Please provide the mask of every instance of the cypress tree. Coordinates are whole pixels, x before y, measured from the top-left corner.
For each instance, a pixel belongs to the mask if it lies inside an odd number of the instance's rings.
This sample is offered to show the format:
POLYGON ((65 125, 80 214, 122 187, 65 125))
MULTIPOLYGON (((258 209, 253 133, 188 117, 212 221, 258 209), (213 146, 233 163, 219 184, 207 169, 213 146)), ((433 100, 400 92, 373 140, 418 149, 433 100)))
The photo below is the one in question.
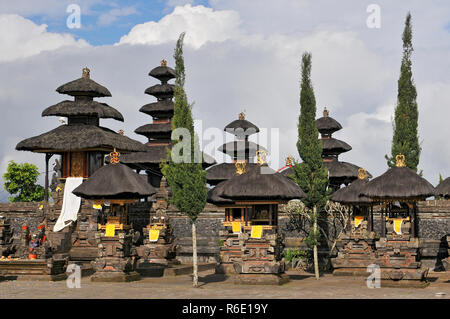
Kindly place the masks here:
POLYGON ((325 205, 328 199, 329 193, 327 189, 328 181, 328 173, 322 162, 322 147, 321 142, 318 138, 319 133, 315 124, 316 104, 313 87, 311 81, 311 70, 312 58, 310 53, 304 53, 302 57, 302 74, 300 98, 300 113, 298 127, 298 137, 297 148, 300 156, 303 161, 302 163, 295 162, 293 178, 296 183, 303 189, 307 196, 302 200, 310 213, 311 230, 307 240, 308 244, 313 247, 315 275, 318 280, 319 276, 317 246, 319 245, 320 233, 318 229, 318 215, 325 205))
POLYGON ((403 55, 400 73, 400 77, 398 81, 398 94, 393 125, 394 130, 391 150, 391 156, 386 155, 387 163, 389 167, 394 167, 396 155, 401 154, 405 155, 406 162, 406 166, 416 171, 419 163, 421 149, 418 136, 418 106, 416 101, 417 93, 412 76, 411 61, 411 55, 413 51, 412 42, 412 36, 411 15, 409 12, 406 18, 405 25, 402 37, 403 43, 403 55))
POLYGON ((173 150, 168 150, 168 161, 161 164, 162 172, 166 178, 173 194, 169 201, 181 211, 188 215, 190 219, 192 227, 193 261, 193 286, 198 288, 198 270, 197 253, 196 230, 196 221, 198 216, 202 211, 205 206, 207 197, 206 178, 206 173, 202 168, 201 161, 196 161, 200 152, 198 138, 194 132, 194 127, 191 109, 192 105, 188 103, 187 96, 184 90, 185 73, 183 53, 183 47, 184 33, 182 33, 177 42, 174 55, 176 66, 175 71, 176 75, 174 95, 174 115, 172 121, 172 140, 175 141, 173 150), (187 145, 187 147, 182 149, 180 154, 174 154, 174 149, 178 143, 187 145), (182 129, 187 130, 188 134, 178 136, 177 129, 182 129), (181 155, 182 161, 176 158, 181 155))

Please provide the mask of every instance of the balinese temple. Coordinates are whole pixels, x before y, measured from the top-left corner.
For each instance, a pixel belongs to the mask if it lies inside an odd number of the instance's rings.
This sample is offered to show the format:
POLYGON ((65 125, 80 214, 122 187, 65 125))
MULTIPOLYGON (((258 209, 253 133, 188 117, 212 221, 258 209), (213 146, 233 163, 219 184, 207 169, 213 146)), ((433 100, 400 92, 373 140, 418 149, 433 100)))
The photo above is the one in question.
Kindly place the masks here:
POLYGON ((132 251, 134 233, 128 217, 128 209, 129 205, 138 201, 142 198, 148 197, 156 193, 155 189, 148 184, 147 180, 119 161, 120 153, 115 151, 110 154, 110 164, 104 166, 99 169, 85 182, 76 188, 72 193, 85 199, 92 200, 101 209, 98 227, 95 237, 98 245, 98 254, 93 264, 96 272, 91 278, 91 281, 131 281, 140 279, 136 269, 138 256, 132 251))
MULTIPOLYGON (((158 79, 161 83, 152 86, 146 89, 145 93, 155 97, 157 101, 142 106, 139 111, 153 117, 153 122, 139 127, 135 131, 136 134, 142 135, 149 139, 143 152, 128 154, 122 156, 121 162, 138 171, 143 170, 147 173, 150 184, 154 187, 159 187, 161 181, 162 175, 159 165, 161 161, 167 159, 167 149, 172 147, 171 135, 172 133, 172 126, 171 121, 174 114, 174 102, 173 100, 175 85, 167 82, 176 77, 174 68, 167 66, 167 60, 162 60, 161 65, 151 70, 149 76, 158 79)), ((214 164, 214 160, 205 154, 203 154, 204 158, 203 165, 205 167, 214 164)))
POLYGON ((405 165, 405 156, 400 154, 396 156, 396 167, 391 168, 380 176, 373 179, 362 189, 359 194, 381 203, 381 229, 380 240, 375 243, 378 256, 376 264, 380 266, 382 280, 398 282, 414 283, 416 282, 420 287, 426 278, 428 268, 422 266, 419 260, 419 251, 421 244, 418 234, 419 229, 417 202, 435 195, 435 189, 429 182, 405 165))
POLYGON ((209 201, 225 208, 225 219, 223 223, 225 230, 219 233, 224 243, 220 252, 221 262, 216 271, 220 273, 235 273, 237 282, 253 284, 282 284, 288 279, 284 275, 285 266, 282 260, 282 253, 284 246, 283 237, 278 230, 278 205, 293 199, 299 199, 306 196, 298 185, 288 178, 272 170, 270 174, 265 159, 266 151, 258 151, 258 161, 255 168, 247 170, 245 161, 235 163, 235 175, 228 180, 218 184, 209 194, 209 201))
POLYGON ((436 195, 448 199, 446 198, 450 198, 450 177, 448 177, 439 184, 436 188, 436 195))
POLYGON ((250 135, 254 134, 259 132, 259 128, 249 121, 245 119, 245 115, 242 111, 238 117, 238 119, 233 121, 226 126, 225 125, 224 131, 235 136, 235 141, 224 144, 218 148, 219 151, 231 157, 233 162, 231 163, 221 163, 213 166, 207 169, 207 183, 214 186, 221 182, 229 179, 236 175, 235 163, 242 162, 246 162, 246 169, 249 170, 257 166, 254 162, 257 152, 261 150, 266 150, 261 146, 248 140, 250 135))
MULTIPOLYGON (((345 142, 332 137, 332 134, 342 129, 342 125, 333 118, 329 116, 329 111, 325 108, 323 112, 323 117, 316 119, 316 127, 321 135, 320 139, 322 142, 322 159, 329 172, 329 178, 330 186, 335 190, 339 189, 342 184, 347 185, 358 178, 358 170, 360 167, 351 163, 339 161, 339 155, 352 149, 352 147, 345 142)), ((370 173, 367 173, 369 178, 372 177, 370 173)))

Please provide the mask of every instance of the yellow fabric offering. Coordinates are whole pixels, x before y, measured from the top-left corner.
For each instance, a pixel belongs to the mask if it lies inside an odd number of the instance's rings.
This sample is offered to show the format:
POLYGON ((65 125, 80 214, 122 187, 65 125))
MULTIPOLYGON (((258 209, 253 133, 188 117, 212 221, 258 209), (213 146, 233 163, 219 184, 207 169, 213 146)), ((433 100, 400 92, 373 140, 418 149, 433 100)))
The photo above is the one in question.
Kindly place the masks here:
POLYGON ((149 234, 149 238, 150 242, 154 242, 158 241, 159 237, 159 230, 157 229, 150 229, 149 234))
POLYGON ((102 207, 102 206, 98 204, 94 204, 93 207, 95 209, 101 209, 102 207))
POLYGON ((241 223, 239 222, 232 222, 232 230, 234 234, 241 233, 241 223))
POLYGON ((359 227, 359 226, 362 222, 364 219, 364 217, 362 216, 355 216, 354 219, 354 224, 356 228, 359 227))
POLYGON ((399 218, 398 219, 394 219, 393 221, 394 231, 399 235, 403 234, 402 233, 401 231, 401 227, 403 219, 399 218))
POLYGON ((115 235, 115 225, 113 224, 107 224, 106 227, 106 231, 105 233, 106 237, 114 237, 115 235))
POLYGON ((260 239, 262 236, 262 231, 263 229, 261 225, 256 225, 258 226, 252 226, 251 231, 251 238, 255 238, 260 239))

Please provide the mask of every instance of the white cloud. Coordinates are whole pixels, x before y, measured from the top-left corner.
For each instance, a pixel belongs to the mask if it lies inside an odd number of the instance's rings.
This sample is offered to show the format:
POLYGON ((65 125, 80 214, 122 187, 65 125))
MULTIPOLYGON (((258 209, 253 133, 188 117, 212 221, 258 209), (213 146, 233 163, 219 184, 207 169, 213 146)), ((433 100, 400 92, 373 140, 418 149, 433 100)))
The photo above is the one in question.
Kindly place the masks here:
POLYGON ((101 14, 98 18, 98 24, 102 26, 107 26, 112 24, 117 21, 119 17, 122 17, 131 15, 136 14, 138 13, 135 7, 131 6, 127 7, 119 8, 116 8, 112 9, 106 13, 101 14))
POLYGON ((234 11, 229 10, 215 11, 210 8, 202 6, 192 6, 188 3, 184 6, 176 7, 173 12, 167 15, 157 22, 152 21, 137 25, 126 35, 121 38, 119 44, 159 44, 173 41, 177 39, 181 32, 186 32, 185 43, 197 49, 208 42, 220 42, 239 36, 239 15, 234 11))
POLYGON ((10 14, 2 14, 0 17, 0 42, 2 46, 0 53, 0 62, 4 62, 27 57, 38 54, 43 51, 54 50, 66 46, 72 46, 81 47, 89 45, 83 40, 75 40, 73 36, 68 34, 53 33, 47 32, 47 24, 37 25, 32 21, 18 15, 10 14))

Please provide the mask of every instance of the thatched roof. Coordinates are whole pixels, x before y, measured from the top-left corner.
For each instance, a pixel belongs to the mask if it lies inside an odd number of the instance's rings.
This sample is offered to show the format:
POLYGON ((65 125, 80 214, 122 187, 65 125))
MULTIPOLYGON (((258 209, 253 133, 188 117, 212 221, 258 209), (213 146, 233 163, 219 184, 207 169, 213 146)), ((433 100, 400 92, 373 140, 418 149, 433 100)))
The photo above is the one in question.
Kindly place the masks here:
POLYGON ((424 198, 435 195, 435 189, 429 182, 420 176, 414 171, 407 167, 393 167, 383 174, 373 179, 362 189, 361 194, 371 198, 372 199, 409 199, 424 198))
POLYGON ((341 129, 343 129, 342 128, 341 124, 334 119, 330 117, 329 116, 329 112, 325 107, 324 112, 324 116, 320 118, 319 118, 315 121, 317 129, 318 129, 321 134, 331 134, 341 129))
POLYGON ((83 198, 90 199, 137 199, 150 196, 156 193, 156 189, 147 182, 147 180, 140 175, 136 173, 130 168, 123 164, 118 163, 103 166, 94 172, 89 178, 73 191, 74 194, 83 198))
POLYGON ((175 71, 173 68, 165 66, 159 66, 153 69, 149 72, 149 76, 151 76, 163 82, 166 82, 171 79, 176 77, 175 71))
POLYGON ((56 90, 58 93, 71 95, 72 96, 80 96, 103 97, 107 97, 112 96, 108 89, 87 77, 82 77, 78 79, 73 81, 72 81, 60 86, 56 90))
MULTIPOLYGON (((207 174, 207 179, 208 183, 213 184, 223 181, 227 180, 237 175, 236 172, 236 168, 234 163, 221 163, 210 167, 206 170, 207 174)), ((246 163, 246 170, 257 169, 258 165, 255 163, 246 163)))
POLYGON ((101 103, 94 101, 90 100, 82 101, 74 101, 66 100, 51 106, 47 108, 42 112, 42 116, 61 116, 65 117, 78 116, 94 116, 100 118, 110 118, 118 120, 123 122, 124 119, 121 113, 114 108, 110 106, 105 103, 101 103))
POLYGON ((207 202, 216 205, 221 205, 232 204, 234 200, 223 198, 217 195, 218 192, 222 190, 223 186, 224 183, 222 182, 216 186, 208 191, 207 196, 207 202))
POLYGON ((173 97, 174 93, 175 85, 171 84, 164 83, 162 84, 158 84, 150 87, 145 90, 146 95, 147 94, 152 95, 159 99, 170 99, 173 97))
POLYGON ((153 116, 163 114, 168 114, 173 115, 174 109, 174 103, 173 101, 169 99, 164 99, 166 100, 161 100, 156 102, 147 104, 141 107, 139 111, 146 114, 153 116))
POLYGON ((266 150, 265 148, 253 142, 246 140, 240 140, 238 141, 229 142, 225 144, 224 144, 218 148, 219 151, 224 153, 234 158, 234 157, 241 156, 245 156, 245 154, 249 154, 250 158, 256 156, 256 152, 259 150, 266 150))
POLYGON ((436 188, 436 195, 447 197, 450 197, 450 177, 448 177, 439 184, 436 188))
POLYGON ((228 132, 237 136, 248 136, 252 134, 257 133, 259 132, 259 128, 257 126, 250 122, 244 119, 238 119, 233 121, 226 126, 225 125, 224 131, 228 132))
MULTIPOLYGON (((330 162, 323 162, 323 165, 328 169, 330 178, 352 179, 356 179, 358 176, 358 170, 360 167, 351 163, 334 160, 330 162)), ((293 174, 293 168, 287 168, 279 173, 285 176, 289 176, 293 174)), ((369 178, 372 178, 372 176, 368 171, 367 173, 369 178)))
POLYGON ((244 174, 235 176, 228 180, 220 183, 224 185, 217 192, 217 196, 234 200, 280 200, 282 201, 294 199, 299 199, 305 197, 306 195, 296 183, 280 174, 276 174, 273 170, 271 174, 266 172, 262 174, 260 169, 252 169, 245 172, 244 174))
POLYGON ((143 135, 148 137, 152 136, 156 133, 171 133, 172 129, 171 123, 166 123, 162 124, 148 124, 141 126, 134 131, 137 134, 143 135))
POLYGON ((326 154, 335 154, 337 155, 344 152, 350 151, 352 148, 350 145, 343 141, 333 138, 324 138, 320 139, 322 141, 322 145, 323 153, 326 154))
POLYGON ((68 151, 73 151, 91 149, 100 149, 109 151, 115 148, 120 152, 146 151, 145 145, 137 141, 117 133, 107 128, 90 125, 76 124, 78 125, 62 125, 44 134, 26 139, 17 144, 16 150, 22 150, 38 152, 49 152, 60 153, 68 151))
POLYGON ((362 179, 358 178, 349 185, 334 192, 331 198, 332 201, 339 202, 345 204, 351 204, 355 205, 360 204, 369 204, 372 202, 369 198, 364 196, 360 196, 361 190, 366 186, 369 181, 368 179, 362 179))

